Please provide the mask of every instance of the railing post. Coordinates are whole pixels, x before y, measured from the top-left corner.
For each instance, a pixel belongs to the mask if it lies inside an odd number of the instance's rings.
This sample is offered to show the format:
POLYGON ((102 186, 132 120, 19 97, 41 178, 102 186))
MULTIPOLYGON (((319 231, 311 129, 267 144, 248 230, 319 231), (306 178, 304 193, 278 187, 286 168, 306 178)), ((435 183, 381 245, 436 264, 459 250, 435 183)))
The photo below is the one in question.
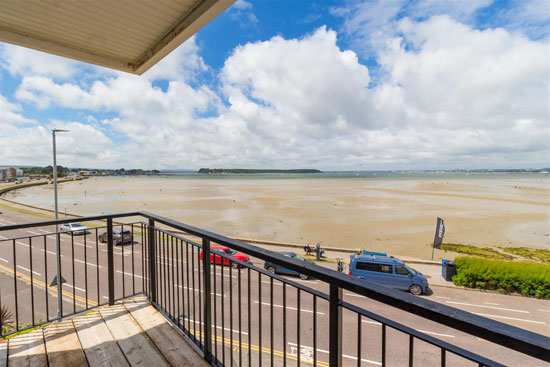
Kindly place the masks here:
POLYGON ((210 260, 210 240, 203 238, 202 243, 203 256, 202 260, 203 264, 203 284, 204 306, 204 353, 205 359, 209 362, 211 362, 212 343, 212 336, 211 303, 212 298, 211 291, 211 283, 210 260))
POLYGON ((108 301, 109 305, 114 305, 114 261, 113 238, 113 227, 112 218, 107 218, 107 242, 108 274, 108 301))
POLYGON ((342 309, 340 305, 342 298, 342 289, 333 283, 330 284, 329 303, 329 365, 332 367, 342 367, 342 309))
POLYGON ((152 303, 156 303, 157 299, 156 284, 157 286, 156 277, 156 253, 155 234, 155 230, 154 228, 155 224, 155 220, 149 219, 148 237, 149 247, 148 251, 150 275, 149 281, 150 283, 150 299, 152 303))

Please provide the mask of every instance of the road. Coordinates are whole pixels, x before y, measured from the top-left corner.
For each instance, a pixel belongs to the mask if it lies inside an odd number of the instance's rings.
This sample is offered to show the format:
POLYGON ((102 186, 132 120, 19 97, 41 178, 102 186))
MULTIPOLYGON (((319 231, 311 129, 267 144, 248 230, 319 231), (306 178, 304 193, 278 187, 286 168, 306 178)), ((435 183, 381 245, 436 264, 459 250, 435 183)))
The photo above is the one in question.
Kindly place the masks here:
MULTIPOLYGON (((274 365, 282 365, 284 357, 289 365, 298 364, 308 365, 316 357, 319 366, 328 365, 328 302, 303 290, 287 285, 251 270, 236 270, 226 267, 215 266, 216 271, 212 273, 213 317, 217 354, 228 366, 233 362, 247 365, 250 350, 251 365, 268 364, 273 354, 274 365), (314 325, 317 332, 314 340, 313 335, 314 325)), ((0 232, 0 238, 28 237, 27 238, 0 242, 1 304, 14 305, 16 284, 19 302, 18 315, 20 323, 31 323, 33 307, 35 320, 46 319, 46 302, 50 318, 56 315, 56 288, 48 287, 55 273, 55 227, 44 227, 0 232), (14 284, 14 247, 17 278, 14 284), (32 281, 33 291, 31 299, 30 285, 32 281)), ((159 301, 181 322, 198 337, 203 335, 201 305, 201 269, 198 249, 165 240, 158 249, 159 301)), ((107 300, 107 245, 96 242, 96 229, 85 236, 60 235, 61 240, 63 277, 68 281, 63 284, 64 314, 94 306, 107 300)), ((466 290, 434 287, 428 299, 545 335, 550 335, 550 306, 548 301, 466 290)), ((450 343, 509 365, 538 366, 545 364, 494 344, 349 292, 343 292, 345 301, 450 343)), ((359 324, 357 314, 344 310, 343 315, 343 365, 358 365, 358 324, 361 332, 360 354, 361 366, 376 366, 382 363, 382 324, 362 317, 359 324)), ((142 238, 138 233, 133 244, 115 248, 115 298, 142 291, 144 282, 141 269, 148 256, 143 256, 142 238)), ((408 363, 409 336, 386 327, 386 365, 403 365, 408 363)), ((441 357, 439 349, 415 339, 414 344, 414 365, 438 365, 441 357)), ((0 225, 37 221, 35 217, 2 209, 0 225)), ((287 277, 292 281, 328 295, 328 286, 320 281, 287 277)), ((447 365, 467 365, 464 360, 447 355, 447 365)), ((263 263, 257 259, 251 259, 254 264, 261 267, 263 263)))

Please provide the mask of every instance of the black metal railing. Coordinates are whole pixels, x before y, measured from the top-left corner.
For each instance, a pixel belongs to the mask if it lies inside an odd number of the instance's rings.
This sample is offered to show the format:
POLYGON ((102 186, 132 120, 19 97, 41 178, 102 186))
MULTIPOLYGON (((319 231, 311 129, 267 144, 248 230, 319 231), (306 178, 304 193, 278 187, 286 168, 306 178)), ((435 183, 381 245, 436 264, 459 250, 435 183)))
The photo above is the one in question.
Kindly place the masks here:
MULTIPOLYGON (((521 353, 533 363, 550 361, 550 338, 418 297, 390 289, 306 262, 299 261, 280 254, 145 212, 83 218, 80 221, 107 221, 106 230, 110 235, 104 249, 98 240, 98 229, 93 230, 90 249, 96 256, 87 257, 86 247, 75 257, 74 235, 62 254, 71 256, 63 264, 72 263, 72 296, 63 293, 65 304, 72 302, 72 309, 61 313, 65 316, 104 304, 113 304, 115 300, 140 293, 147 295, 154 306, 176 326, 199 354, 214 365, 262 366, 289 365, 341 366, 346 365, 455 365, 500 366, 510 363, 510 353, 521 353), (435 324, 456 329, 468 335, 489 341, 493 352, 488 347, 468 348, 443 341, 395 320, 406 313, 435 324), (311 280, 291 279, 270 273, 261 267, 265 260, 307 276, 311 280), (96 265, 94 290, 84 280, 90 277, 88 266, 84 267, 82 288, 76 288, 75 264, 77 260, 96 265), (120 246, 128 250, 115 251, 111 230, 117 227, 131 230, 134 235, 131 245, 120 246), (373 312, 350 301, 344 291, 392 310, 385 315, 373 312), (246 254, 250 259, 242 261, 221 250, 220 246, 246 254), (112 220, 140 216, 140 221, 114 225, 112 220), (504 350, 507 359, 500 362, 481 355, 489 354, 495 360, 500 354, 504 350), (100 264, 105 264, 106 271, 102 279, 98 270, 100 264), (106 258, 100 259, 97 253, 106 249, 106 258)), ((74 220, 62 220, 0 227, 0 231, 22 230, 66 223, 74 220)), ((44 320, 36 320, 34 294, 30 291, 32 325, 53 320, 47 310, 53 306, 46 301, 44 320)), ((2 240, 0 244, 9 243, 14 250, 11 263, 16 270, 20 256, 15 247, 20 238, 32 240, 33 235, 2 240)), ((38 248, 29 247, 31 290, 33 282, 33 257, 38 248)), ((17 270, 13 274, 16 318, 18 313, 17 270)), ((0 304, 6 304, 3 280, 0 304)), ((50 270, 42 276, 44 281, 55 272, 50 270)), ((45 251, 48 234, 37 236, 43 239, 45 251)))

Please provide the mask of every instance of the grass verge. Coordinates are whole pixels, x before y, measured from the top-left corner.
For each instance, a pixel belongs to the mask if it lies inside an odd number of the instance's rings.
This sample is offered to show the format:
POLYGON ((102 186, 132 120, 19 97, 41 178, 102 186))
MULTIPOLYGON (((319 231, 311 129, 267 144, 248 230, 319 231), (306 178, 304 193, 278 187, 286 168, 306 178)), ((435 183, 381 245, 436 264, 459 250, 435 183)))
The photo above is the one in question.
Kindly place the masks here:
POLYGON ((506 252, 526 258, 545 263, 550 263, 550 250, 538 249, 532 249, 524 247, 515 248, 507 247, 503 247, 502 250, 506 252))
POLYGON ((482 248, 469 245, 455 244, 450 244, 442 244, 441 249, 445 251, 449 251, 463 254, 473 256, 481 257, 490 259, 511 260, 515 258, 513 256, 501 253, 493 249, 489 248, 482 248))

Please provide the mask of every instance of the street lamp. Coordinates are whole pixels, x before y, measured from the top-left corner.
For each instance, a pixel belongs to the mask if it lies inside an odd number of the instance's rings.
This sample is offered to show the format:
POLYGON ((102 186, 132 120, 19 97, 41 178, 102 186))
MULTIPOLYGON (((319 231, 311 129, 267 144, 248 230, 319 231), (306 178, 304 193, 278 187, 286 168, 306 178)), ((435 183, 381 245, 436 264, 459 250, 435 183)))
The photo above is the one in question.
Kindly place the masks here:
MULTIPOLYGON (((58 318, 61 319, 62 315, 62 288, 61 265, 61 256, 59 232, 57 222, 56 224, 56 256, 57 274, 56 276, 57 280, 58 304, 58 318)), ((55 220, 58 221, 58 206, 57 183, 57 176, 56 153, 56 132, 68 132, 68 130, 56 129, 52 129, 53 149, 53 172, 54 182, 55 220)))

